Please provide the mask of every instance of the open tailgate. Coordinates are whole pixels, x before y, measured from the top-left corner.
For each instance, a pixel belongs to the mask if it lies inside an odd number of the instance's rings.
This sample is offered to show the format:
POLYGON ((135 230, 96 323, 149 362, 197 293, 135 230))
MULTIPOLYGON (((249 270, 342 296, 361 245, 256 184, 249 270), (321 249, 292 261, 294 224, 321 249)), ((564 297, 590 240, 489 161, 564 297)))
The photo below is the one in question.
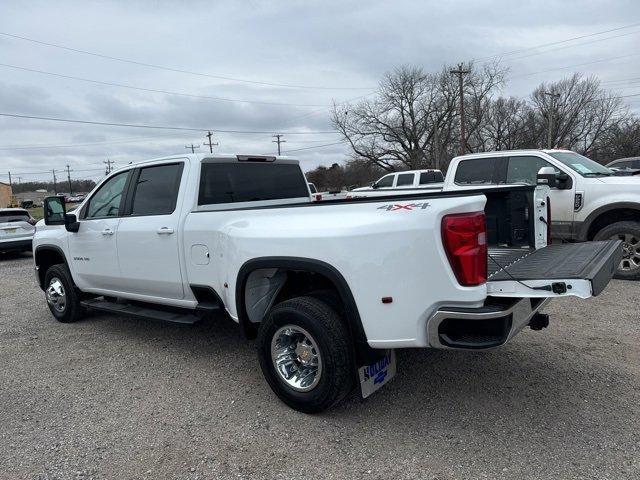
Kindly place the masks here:
POLYGON ((621 242, 617 240, 578 243, 554 244, 537 250, 523 251, 512 251, 508 254, 498 249, 489 249, 487 287, 489 295, 496 297, 555 297, 571 295, 586 298, 597 295, 602 292, 613 276, 622 258, 621 242))

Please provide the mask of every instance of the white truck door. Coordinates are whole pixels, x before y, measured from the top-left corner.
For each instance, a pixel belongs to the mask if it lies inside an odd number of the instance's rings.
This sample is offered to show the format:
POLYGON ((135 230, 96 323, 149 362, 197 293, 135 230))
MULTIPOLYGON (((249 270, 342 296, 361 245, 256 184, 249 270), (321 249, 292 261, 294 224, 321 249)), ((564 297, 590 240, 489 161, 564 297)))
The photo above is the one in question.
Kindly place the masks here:
POLYGON ((525 184, 535 185, 538 171, 543 167, 551 167, 558 173, 563 173, 567 176, 565 186, 566 188, 553 187, 550 189, 551 211, 552 234, 554 238, 558 237, 562 238, 570 234, 574 219, 574 202, 576 181, 573 175, 553 165, 543 158, 531 155, 515 155, 508 158, 507 174, 506 183, 510 184, 527 183, 525 184))
POLYGON ((125 208, 117 233, 118 257, 121 274, 121 289, 129 293, 167 299, 183 299, 184 293, 179 248, 179 220, 180 216, 179 201, 180 185, 183 180, 184 162, 174 162, 136 169, 133 175, 125 208))
POLYGON ((76 233, 68 233, 68 244, 71 267, 76 284, 83 290, 119 290, 120 278, 120 272, 118 266, 116 235, 120 219, 121 205, 124 201, 123 195, 130 171, 125 171, 115 175, 102 184, 100 188, 93 194, 79 216, 80 227, 76 233))

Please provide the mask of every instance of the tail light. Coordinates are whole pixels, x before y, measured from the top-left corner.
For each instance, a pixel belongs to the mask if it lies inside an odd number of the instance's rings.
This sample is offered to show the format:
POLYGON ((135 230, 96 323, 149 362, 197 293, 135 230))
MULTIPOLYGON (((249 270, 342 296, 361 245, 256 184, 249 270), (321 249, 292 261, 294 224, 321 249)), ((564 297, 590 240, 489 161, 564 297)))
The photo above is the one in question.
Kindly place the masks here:
POLYGON ((551 234, 552 219, 551 214, 551 202, 549 197, 547 197, 546 200, 547 219, 546 223, 547 227, 547 245, 551 245, 552 241, 551 234))
POLYGON ((33 218, 29 218, 27 221, 29 224, 35 226, 37 222, 38 221, 33 218))
POLYGON ((477 286, 487 281, 487 247, 485 213, 481 212, 470 213, 446 215, 442 220, 442 238, 449 262, 459 283, 464 286, 477 286))

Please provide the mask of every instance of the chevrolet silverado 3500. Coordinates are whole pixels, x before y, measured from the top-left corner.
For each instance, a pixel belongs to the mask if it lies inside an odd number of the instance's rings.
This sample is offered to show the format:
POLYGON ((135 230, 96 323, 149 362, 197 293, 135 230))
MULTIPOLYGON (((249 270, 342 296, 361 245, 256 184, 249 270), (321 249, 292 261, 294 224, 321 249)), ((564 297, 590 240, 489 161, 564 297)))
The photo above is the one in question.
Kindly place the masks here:
POLYGON ((63 199, 51 197, 45 201, 45 219, 38 223, 33 243, 36 274, 52 315, 61 322, 78 321, 88 309, 191 324, 217 309, 226 312, 249 338, 257 337, 258 362, 269 385, 281 401, 303 412, 319 412, 341 401, 358 382, 365 397, 391 379, 396 367, 393 349, 408 347, 478 350, 501 346, 526 326, 541 330, 549 319, 538 311, 550 298, 569 296, 587 298, 599 294, 609 281, 621 256, 620 241, 609 241, 547 246, 548 186, 520 186, 312 203, 307 183, 298 161, 284 157, 233 155, 188 155, 151 160, 126 166, 105 178, 73 213, 66 213, 63 199))

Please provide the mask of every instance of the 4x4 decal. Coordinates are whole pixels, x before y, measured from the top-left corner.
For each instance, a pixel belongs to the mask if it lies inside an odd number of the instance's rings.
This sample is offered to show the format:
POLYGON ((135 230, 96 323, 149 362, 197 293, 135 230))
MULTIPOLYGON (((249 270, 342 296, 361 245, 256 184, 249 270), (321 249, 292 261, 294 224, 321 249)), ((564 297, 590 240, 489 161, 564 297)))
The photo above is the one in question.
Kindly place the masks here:
POLYGON ((384 205, 377 208, 378 209, 389 211, 408 210, 410 211, 414 209, 425 209, 431 205, 427 201, 422 203, 400 204, 396 204, 384 205))

